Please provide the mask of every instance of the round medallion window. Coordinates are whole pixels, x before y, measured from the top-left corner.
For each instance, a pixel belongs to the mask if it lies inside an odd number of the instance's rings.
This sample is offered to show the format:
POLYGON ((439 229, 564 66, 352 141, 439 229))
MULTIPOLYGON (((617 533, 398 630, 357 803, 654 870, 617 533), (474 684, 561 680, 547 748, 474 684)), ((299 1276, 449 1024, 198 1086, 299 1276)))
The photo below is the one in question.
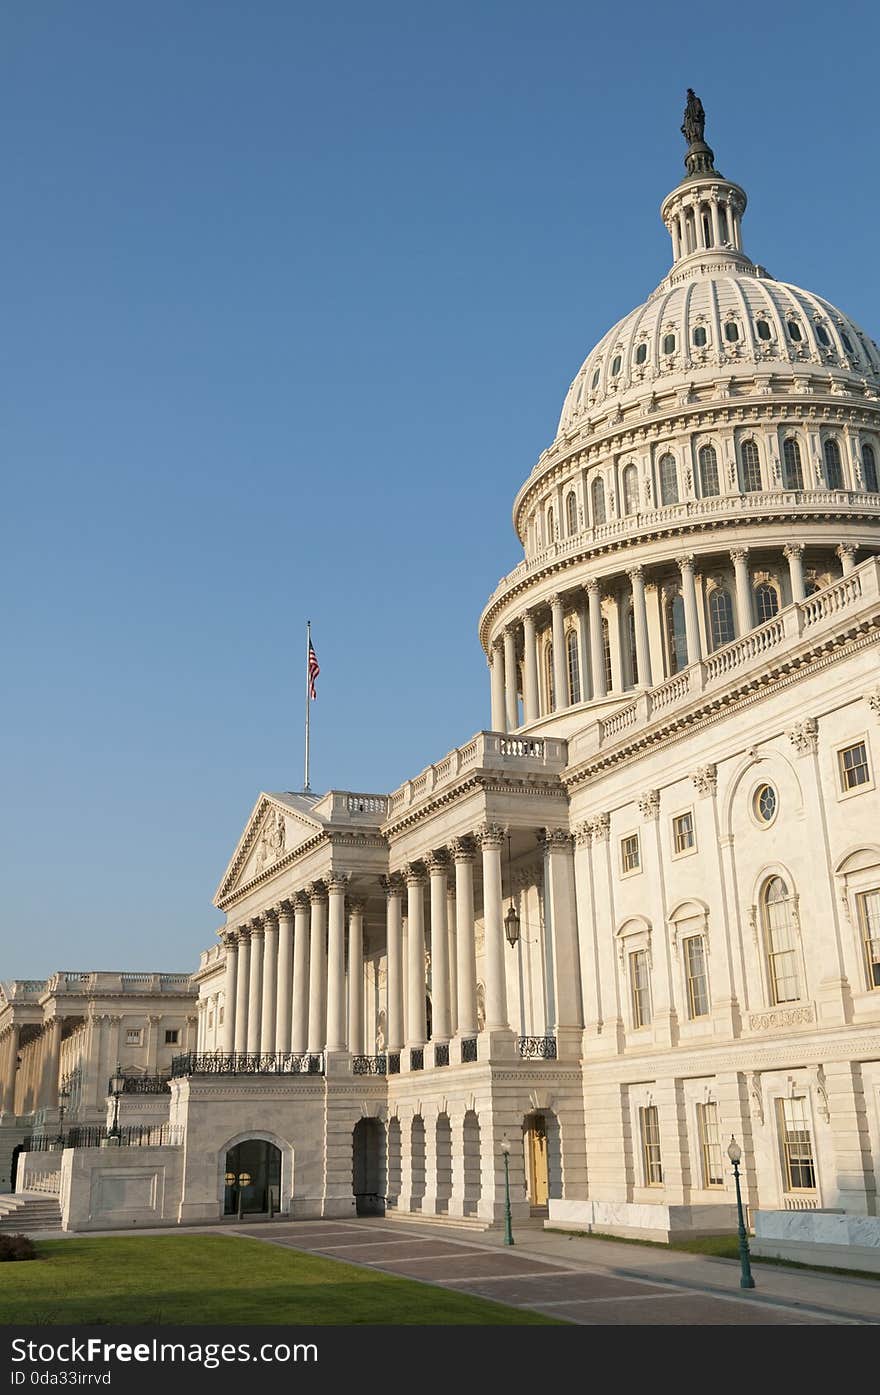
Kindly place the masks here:
POLYGON ((755 792, 753 799, 753 805, 755 816, 760 823, 767 825, 773 822, 777 811, 778 803, 776 791, 771 785, 765 783, 760 785, 755 792))

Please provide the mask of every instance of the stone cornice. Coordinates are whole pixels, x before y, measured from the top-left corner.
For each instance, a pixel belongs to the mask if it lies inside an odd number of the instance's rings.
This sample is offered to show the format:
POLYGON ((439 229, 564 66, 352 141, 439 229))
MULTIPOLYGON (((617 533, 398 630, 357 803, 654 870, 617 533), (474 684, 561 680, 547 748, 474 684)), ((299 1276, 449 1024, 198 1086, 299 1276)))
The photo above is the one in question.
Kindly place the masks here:
POLYGON ((463 796, 475 793, 499 793, 518 796, 534 797, 537 792, 542 796, 565 799, 567 795, 557 774, 547 775, 520 775, 506 779, 495 773, 490 775, 477 773, 466 777, 460 781, 430 796, 421 804, 409 809, 405 813, 384 825, 383 830, 390 844, 403 833, 438 814, 445 808, 460 801, 463 796))

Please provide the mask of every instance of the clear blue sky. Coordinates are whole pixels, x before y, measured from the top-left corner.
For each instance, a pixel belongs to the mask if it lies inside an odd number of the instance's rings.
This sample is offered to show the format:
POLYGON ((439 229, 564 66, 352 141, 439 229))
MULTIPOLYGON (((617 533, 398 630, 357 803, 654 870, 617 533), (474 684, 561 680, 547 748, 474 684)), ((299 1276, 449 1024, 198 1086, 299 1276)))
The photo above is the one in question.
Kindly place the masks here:
POLYGON ((878 8, 867 4, 608 5, 490 0, 308 4, 289 0, 30 1, 4 5, 0 25, 2 168, 2 643, 2 977, 41 975, 56 968, 189 969, 221 921, 210 900, 258 792, 301 786, 305 618, 310 616, 322 671, 314 710, 313 785, 388 791, 488 723, 488 679, 475 625, 486 596, 519 556, 509 517, 513 494, 554 432, 565 389, 597 337, 652 289, 670 263, 657 205, 683 173, 680 125, 686 86, 701 94, 718 167, 748 189, 745 248, 774 274, 827 295, 880 338, 876 129, 878 8))

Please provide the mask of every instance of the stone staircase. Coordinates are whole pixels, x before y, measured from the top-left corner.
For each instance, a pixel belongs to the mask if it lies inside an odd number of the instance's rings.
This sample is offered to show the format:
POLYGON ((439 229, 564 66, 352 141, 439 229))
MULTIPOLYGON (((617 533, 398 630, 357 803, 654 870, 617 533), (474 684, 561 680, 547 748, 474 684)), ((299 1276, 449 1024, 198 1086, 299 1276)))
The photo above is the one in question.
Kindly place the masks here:
POLYGON ((61 1229, 61 1212, 57 1196, 43 1193, 19 1193, 14 1195, 0 1195, 0 1233, 30 1233, 40 1231, 61 1229))

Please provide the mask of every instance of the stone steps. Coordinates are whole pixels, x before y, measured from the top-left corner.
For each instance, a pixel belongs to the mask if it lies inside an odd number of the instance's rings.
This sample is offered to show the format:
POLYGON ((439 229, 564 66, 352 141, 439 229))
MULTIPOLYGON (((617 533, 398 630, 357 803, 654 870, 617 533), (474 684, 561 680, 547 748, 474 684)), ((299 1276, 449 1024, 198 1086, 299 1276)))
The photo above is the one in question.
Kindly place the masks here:
POLYGON ((61 1229, 61 1213, 58 1198, 50 1195, 28 1196, 0 1197, 0 1233, 27 1233, 35 1231, 61 1229))

